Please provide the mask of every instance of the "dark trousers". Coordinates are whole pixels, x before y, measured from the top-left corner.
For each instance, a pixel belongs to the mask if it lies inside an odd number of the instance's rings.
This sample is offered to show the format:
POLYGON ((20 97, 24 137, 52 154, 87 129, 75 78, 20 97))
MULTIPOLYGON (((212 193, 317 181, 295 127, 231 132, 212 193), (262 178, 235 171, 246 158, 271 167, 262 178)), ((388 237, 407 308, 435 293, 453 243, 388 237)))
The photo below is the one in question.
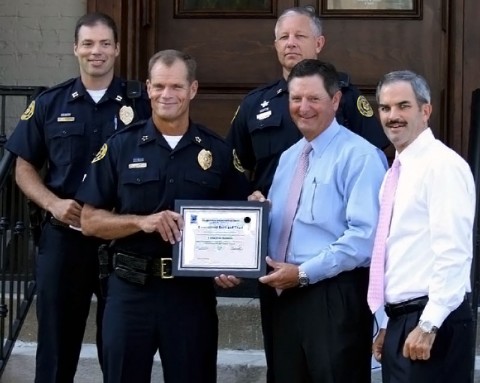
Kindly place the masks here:
POLYGON ((123 280, 112 274, 108 279, 107 298, 103 325, 104 337, 104 383, 150 383, 154 356, 158 350, 161 358, 165 383, 216 383, 217 344, 218 338, 218 320, 216 310, 216 300, 212 280, 201 278, 184 278, 164 279, 154 278, 145 285, 136 285, 123 280))
POLYGON ((265 353, 267 367, 266 378, 266 383, 275 383, 274 377, 273 344, 273 330, 272 326, 273 320, 273 306, 278 297, 274 288, 259 282, 258 287, 260 301, 261 319, 264 349, 265 353))
POLYGON ((371 348, 373 325, 373 318, 366 301, 368 282, 368 269, 355 269, 304 288, 287 289, 279 296, 273 296, 271 322, 271 332, 273 351, 273 363, 274 379, 276 383, 369 383, 371 379, 371 348))
POLYGON ((469 383, 473 364, 470 353, 473 346, 473 326, 471 309, 466 299, 459 307, 448 316, 438 331, 432 346, 430 360, 413 361, 403 357, 402 353, 405 340, 408 335, 417 325, 422 311, 412 313, 390 318, 387 326, 382 355, 382 373, 383 383, 469 383))
POLYGON ((103 301, 99 294, 98 265, 97 250, 100 243, 96 239, 83 236, 80 232, 67 228, 55 226, 45 222, 39 244, 39 252, 36 261, 38 340, 35 383, 66 383, 73 382, 77 366, 92 296, 96 294, 98 298, 97 313, 97 346, 101 349, 101 325, 103 310, 103 301))

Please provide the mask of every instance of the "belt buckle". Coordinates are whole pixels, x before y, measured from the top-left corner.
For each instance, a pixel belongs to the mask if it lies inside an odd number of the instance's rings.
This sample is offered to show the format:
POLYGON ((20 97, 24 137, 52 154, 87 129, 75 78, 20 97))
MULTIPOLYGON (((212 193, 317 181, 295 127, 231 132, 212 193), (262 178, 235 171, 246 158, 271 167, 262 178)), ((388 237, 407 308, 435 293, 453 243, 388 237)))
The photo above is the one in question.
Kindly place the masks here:
POLYGON ((161 258, 160 261, 160 277, 163 279, 172 279, 173 277, 172 273, 171 275, 172 267, 172 258, 161 258), (167 262, 171 262, 170 263, 168 266, 167 262))

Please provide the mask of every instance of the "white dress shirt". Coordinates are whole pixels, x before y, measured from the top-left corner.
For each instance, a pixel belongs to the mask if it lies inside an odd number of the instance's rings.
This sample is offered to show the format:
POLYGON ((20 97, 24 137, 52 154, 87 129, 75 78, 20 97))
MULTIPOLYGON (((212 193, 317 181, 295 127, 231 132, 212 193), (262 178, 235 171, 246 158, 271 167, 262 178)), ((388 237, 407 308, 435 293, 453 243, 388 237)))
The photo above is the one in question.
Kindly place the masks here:
POLYGON ((469 165, 457 154, 434 137, 429 128, 419 135, 416 140, 405 148, 398 156, 401 163, 400 176, 396 192, 390 232, 387 242, 387 257, 385 269, 385 299, 387 303, 396 303, 427 295, 430 299, 421 317, 439 328, 448 315, 458 307, 464 299, 466 292, 470 291, 470 274, 472 259, 472 235, 475 210, 475 185, 469 165))

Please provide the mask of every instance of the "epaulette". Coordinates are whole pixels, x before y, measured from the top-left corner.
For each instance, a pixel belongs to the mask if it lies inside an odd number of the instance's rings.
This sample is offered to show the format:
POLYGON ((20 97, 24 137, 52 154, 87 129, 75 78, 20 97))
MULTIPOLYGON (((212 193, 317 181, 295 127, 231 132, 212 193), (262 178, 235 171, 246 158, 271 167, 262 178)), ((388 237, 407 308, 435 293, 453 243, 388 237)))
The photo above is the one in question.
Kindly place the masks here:
POLYGON ((350 77, 347 73, 343 72, 338 72, 339 82, 340 89, 341 88, 345 88, 350 86, 350 77))
POLYGON ((56 84, 48 88, 47 88, 38 95, 37 97, 39 97, 45 94, 47 94, 56 90, 69 86, 77 80, 77 78, 72 78, 70 79, 58 84, 56 84))
POLYGON ((220 135, 214 131, 207 127, 203 125, 196 123, 195 122, 195 126, 201 131, 214 138, 219 140, 223 142, 225 142, 225 139, 220 135))
POLYGON ((133 130, 137 130, 141 128, 146 124, 148 120, 140 120, 128 125, 121 129, 113 133, 111 137, 128 132, 130 132, 133 130))
POLYGON ((248 96, 252 95, 259 92, 272 87, 279 83, 279 80, 276 80, 264 85, 262 85, 250 91, 247 95, 248 96))

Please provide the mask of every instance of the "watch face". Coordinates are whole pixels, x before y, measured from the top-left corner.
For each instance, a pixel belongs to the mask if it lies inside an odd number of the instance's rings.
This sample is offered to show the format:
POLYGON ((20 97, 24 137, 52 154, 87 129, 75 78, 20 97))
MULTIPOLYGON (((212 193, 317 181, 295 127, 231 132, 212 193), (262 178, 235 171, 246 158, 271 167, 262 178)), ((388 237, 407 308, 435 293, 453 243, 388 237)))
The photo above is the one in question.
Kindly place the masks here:
POLYGON ((419 324, 420 329, 424 332, 429 333, 431 333, 436 332, 436 328, 437 329, 431 322, 427 321, 421 321, 419 324))
POLYGON ((305 272, 300 272, 298 281, 300 286, 303 287, 308 285, 309 283, 309 279, 305 272))

